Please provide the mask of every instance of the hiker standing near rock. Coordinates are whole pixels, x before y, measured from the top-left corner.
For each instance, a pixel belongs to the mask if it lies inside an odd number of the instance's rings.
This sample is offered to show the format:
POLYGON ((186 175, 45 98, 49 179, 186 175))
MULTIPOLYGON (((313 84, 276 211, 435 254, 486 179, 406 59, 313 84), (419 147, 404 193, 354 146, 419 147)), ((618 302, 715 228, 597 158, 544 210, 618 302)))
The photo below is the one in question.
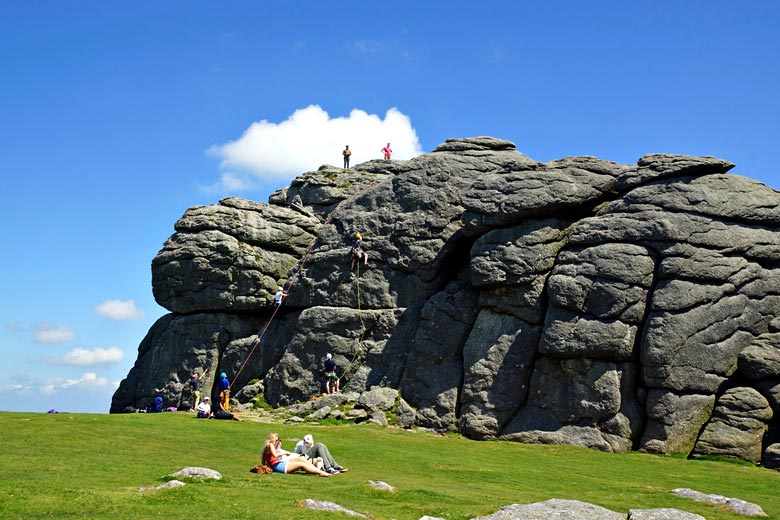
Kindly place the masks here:
POLYGON ((312 435, 308 434, 304 436, 303 440, 298 442, 294 448, 294 452, 308 457, 313 459, 318 457, 322 459, 324 470, 332 474, 336 474, 342 472, 347 472, 348 469, 338 465, 330 453, 326 445, 320 442, 314 444, 312 435))
POLYGON ((346 145, 345 148, 342 153, 344 162, 344 169, 349 169, 350 165, 350 157, 352 152, 349 148, 349 145, 346 145))
POLYGON ((381 150, 383 154, 385 160, 389 160, 390 159, 392 154, 392 150, 390 146, 390 145, 389 141, 386 146, 381 150))
POLYGON ((190 411, 195 411, 198 407, 200 399, 200 389, 201 381, 208 371, 207 367, 200 375, 193 373, 189 383, 191 389, 193 394, 193 402, 190 411))
POLYGON ((326 381, 325 385, 327 394, 339 392, 339 384, 340 382, 335 370, 336 368, 336 363, 329 352, 324 363, 326 381))
POLYGON ((219 398, 220 396, 220 401, 225 410, 229 410, 230 385, 230 381, 228 380, 225 371, 220 374, 220 391, 219 398))

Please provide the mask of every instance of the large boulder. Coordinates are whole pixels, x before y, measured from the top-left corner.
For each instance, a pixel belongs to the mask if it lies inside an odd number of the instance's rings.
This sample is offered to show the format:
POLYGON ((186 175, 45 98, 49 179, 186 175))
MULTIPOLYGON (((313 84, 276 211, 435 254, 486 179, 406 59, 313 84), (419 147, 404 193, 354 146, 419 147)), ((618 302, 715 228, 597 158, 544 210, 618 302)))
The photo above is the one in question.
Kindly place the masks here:
POLYGON ((773 415, 768 402, 758 391, 748 387, 737 387, 727 391, 717 400, 711 419, 699 437, 694 450, 694 454, 721 455, 756 462, 761 461, 763 439, 768 427, 768 422, 773 415))
POLYGON ((176 233, 167 241, 152 263, 152 285, 155 298, 160 305, 176 313, 252 311, 270 304, 277 289, 284 281, 288 273, 298 262, 316 235, 319 220, 287 208, 251 202, 243 199, 227 198, 216 205, 191 207, 175 225, 176 233))
POLYGON ((187 210, 152 263, 153 291, 158 302, 173 313, 154 326, 140 348, 138 360, 115 394, 112 412, 139 405, 160 392, 184 408, 188 397, 178 397, 190 372, 207 366, 235 377, 234 394, 250 400, 259 390, 273 407, 306 401, 323 390, 323 356, 332 353, 345 391, 359 395, 377 387, 400 391, 404 425, 459 431, 473 439, 502 438, 524 442, 569 443, 609 451, 640 449, 655 453, 714 453, 759 461, 763 447, 780 441, 780 193, 762 184, 729 172, 734 166, 721 158, 651 153, 629 166, 586 156, 539 162, 519 153, 512 142, 490 137, 448 140, 431 152, 407 161, 370 161, 346 170, 329 165, 303 174, 263 203, 234 198, 187 210), (350 268, 350 244, 355 232, 361 232, 370 262, 350 268), (270 300, 280 285, 291 289, 280 310, 273 310, 270 300), (252 380, 252 391, 240 392, 252 380))

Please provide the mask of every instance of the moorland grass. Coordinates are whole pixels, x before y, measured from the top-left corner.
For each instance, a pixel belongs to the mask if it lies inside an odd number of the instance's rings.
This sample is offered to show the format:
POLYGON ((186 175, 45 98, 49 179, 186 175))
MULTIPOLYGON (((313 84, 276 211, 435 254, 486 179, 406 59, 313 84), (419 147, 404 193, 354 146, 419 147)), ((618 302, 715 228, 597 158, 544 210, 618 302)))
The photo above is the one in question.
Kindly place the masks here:
POLYGON ((678 507, 713 520, 743 518, 722 508, 679 498, 668 492, 680 486, 759 503, 771 518, 780 519, 780 472, 717 460, 692 460, 635 453, 614 455, 576 447, 528 445, 497 441, 475 442, 456 435, 441 436, 423 432, 382 428, 369 425, 311 425, 199 420, 186 413, 108 415, 0 413, 2 452, 0 459, 0 519, 70 518, 183 519, 203 518, 238 519, 305 519, 350 518, 342 514, 301 509, 303 499, 327 500, 377 519, 417 519, 424 515, 453 519, 466 519, 490 514, 506 504, 543 501, 553 497, 581 500, 625 513, 632 508, 678 507), (262 443, 270 431, 278 432, 288 450, 307 432, 328 445, 339 463, 349 468, 349 472, 328 478, 305 475, 256 475, 247 470, 258 462, 262 443), (171 473, 187 466, 204 466, 221 472, 223 481, 189 482, 182 488, 140 492, 139 487, 163 484, 171 473), (395 487, 396 493, 374 490, 367 482, 378 479, 395 487))

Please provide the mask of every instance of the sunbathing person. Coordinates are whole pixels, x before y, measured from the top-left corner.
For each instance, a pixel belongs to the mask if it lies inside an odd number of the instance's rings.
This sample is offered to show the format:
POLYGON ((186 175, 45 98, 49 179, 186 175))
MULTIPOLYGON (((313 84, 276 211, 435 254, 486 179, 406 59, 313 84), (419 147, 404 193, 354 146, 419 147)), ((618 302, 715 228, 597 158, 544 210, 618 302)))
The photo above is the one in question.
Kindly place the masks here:
POLYGON ((262 454, 262 463, 272 468, 274 472, 283 473, 291 473, 298 470, 301 470, 324 477, 331 477, 330 473, 319 469, 299 454, 293 454, 288 451, 282 449, 279 437, 277 433, 270 433, 265 443, 262 454))

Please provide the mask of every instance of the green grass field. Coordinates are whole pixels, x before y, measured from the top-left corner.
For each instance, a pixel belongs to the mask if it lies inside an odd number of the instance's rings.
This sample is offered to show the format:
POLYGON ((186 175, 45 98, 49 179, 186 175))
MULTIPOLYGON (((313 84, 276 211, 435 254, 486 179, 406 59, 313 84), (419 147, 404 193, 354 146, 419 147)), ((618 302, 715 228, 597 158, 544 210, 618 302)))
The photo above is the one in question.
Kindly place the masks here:
POLYGON ((303 499, 327 500, 377 519, 417 519, 424 515, 453 519, 466 519, 489 514, 507 504, 543 501, 553 497, 581 500, 625 513, 632 508, 674 507, 697 513, 710 520, 743 518, 724 509, 676 497, 668 491, 681 486, 758 503, 771 518, 780 519, 780 472, 724 461, 696 461, 635 453, 615 455, 567 446, 544 446, 502 442, 475 442, 455 435, 445 436, 360 425, 319 426, 204 420, 182 413, 112 415, 1 413, 2 453, 0 465, 0 519, 68 518, 187 519, 350 518, 342 513, 311 511, 299 507, 303 499), (306 433, 327 444, 340 464, 350 471, 327 479, 304 474, 258 475, 247 471, 258 462, 262 445, 269 431, 278 432, 288 450, 306 433), (223 481, 194 481, 181 488, 140 492, 138 487, 164 484, 168 475, 186 466, 204 466, 221 472, 223 481), (374 490, 367 480, 381 480, 395 487, 396 493, 374 490))

